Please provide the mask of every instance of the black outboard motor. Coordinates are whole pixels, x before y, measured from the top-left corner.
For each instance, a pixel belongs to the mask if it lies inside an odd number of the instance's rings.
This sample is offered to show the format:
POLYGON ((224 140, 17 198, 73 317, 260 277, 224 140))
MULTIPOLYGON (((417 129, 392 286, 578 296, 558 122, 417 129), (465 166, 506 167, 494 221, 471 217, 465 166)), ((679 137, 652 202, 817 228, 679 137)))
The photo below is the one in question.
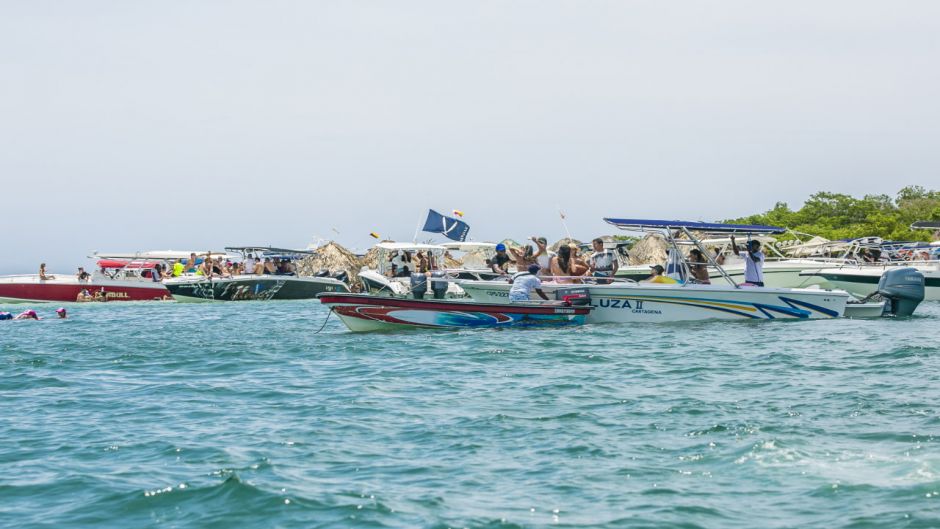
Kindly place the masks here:
POLYGON ((423 274, 411 274, 410 281, 411 291, 414 299, 423 299, 428 290, 427 277, 423 274))
POLYGON ((431 287, 433 293, 434 299, 445 299, 449 284, 444 277, 444 273, 440 271, 432 272, 431 287))
POLYGON ((885 272, 880 279, 877 292, 887 301, 884 314, 899 317, 910 316, 925 296, 925 278, 923 274, 914 268, 900 267, 885 272))

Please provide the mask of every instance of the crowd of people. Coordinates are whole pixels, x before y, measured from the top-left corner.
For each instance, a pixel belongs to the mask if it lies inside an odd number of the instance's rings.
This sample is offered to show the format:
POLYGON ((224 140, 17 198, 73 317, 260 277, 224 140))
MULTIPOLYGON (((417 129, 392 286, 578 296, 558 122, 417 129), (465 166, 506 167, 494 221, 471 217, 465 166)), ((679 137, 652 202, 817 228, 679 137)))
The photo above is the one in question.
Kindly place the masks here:
POLYGON ((388 259, 389 263, 387 274, 390 277, 408 277, 413 273, 419 273, 424 274, 435 270, 439 270, 439 264, 433 254, 429 251, 421 251, 413 252, 406 250, 396 250, 389 253, 388 259))
POLYGON ((172 265, 166 267, 160 263, 155 266, 153 280, 158 281, 172 277, 177 277, 187 274, 192 274, 209 278, 218 277, 231 277, 241 275, 296 275, 297 271, 296 265, 290 258, 268 257, 256 257, 250 252, 242 262, 224 259, 220 256, 214 257, 208 253, 201 258, 195 253, 191 253, 189 259, 176 259, 172 265))
POLYGON ((537 276, 552 276, 557 283, 568 284, 578 283, 582 277, 588 276, 598 278, 597 283, 609 283, 620 267, 615 251, 605 248, 603 239, 597 238, 592 241, 593 252, 587 259, 583 256, 579 246, 572 243, 560 246, 556 252, 549 251, 546 238, 533 236, 530 243, 517 248, 509 248, 503 243, 496 245, 496 254, 485 262, 495 274, 508 274, 510 266, 514 265, 518 273, 529 273, 530 267, 534 266, 538 267, 537 276))

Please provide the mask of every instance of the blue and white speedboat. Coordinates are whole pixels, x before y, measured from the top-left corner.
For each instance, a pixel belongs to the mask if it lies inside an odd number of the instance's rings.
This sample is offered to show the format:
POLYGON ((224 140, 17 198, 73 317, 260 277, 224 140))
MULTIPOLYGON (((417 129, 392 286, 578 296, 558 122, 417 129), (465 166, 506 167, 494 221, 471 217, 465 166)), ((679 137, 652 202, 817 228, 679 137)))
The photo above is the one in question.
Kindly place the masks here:
MULTIPOLYGON (((718 263, 711 259, 711 254, 692 233, 695 232, 721 233, 742 235, 783 233, 785 229, 771 226, 741 225, 675 221, 604 218, 606 222, 624 230, 637 232, 659 231, 673 250, 672 255, 677 256, 673 268, 677 283, 652 283, 623 280, 605 284, 585 284, 595 310, 587 315, 586 323, 619 323, 691 321, 715 319, 738 320, 767 319, 821 319, 843 317, 851 297, 846 291, 815 288, 778 288, 747 286, 736 283, 718 263), (719 272, 725 284, 701 284, 694 281, 687 262, 683 257, 677 242, 678 234, 682 234, 696 247, 711 261, 704 266, 719 272)), ((509 283, 494 281, 458 281, 459 285, 477 302, 508 302, 509 283)), ((545 281, 542 289, 548 293, 558 288, 571 288, 571 283, 545 281)))

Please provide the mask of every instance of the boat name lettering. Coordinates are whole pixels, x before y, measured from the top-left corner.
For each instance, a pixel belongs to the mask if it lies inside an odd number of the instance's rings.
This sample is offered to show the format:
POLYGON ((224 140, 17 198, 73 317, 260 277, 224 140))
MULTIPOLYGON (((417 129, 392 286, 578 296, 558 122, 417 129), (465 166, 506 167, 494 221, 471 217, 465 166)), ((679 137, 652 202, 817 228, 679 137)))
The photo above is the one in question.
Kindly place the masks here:
MULTIPOLYGON (((623 299, 597 298, 597 307, 614 309, 619 308, 628 308, 630 309, 635 308, 631 304, 629 300, 623 299)), ((635 301, 637 309, 642 308, 642 301, 635 301)))
POLYGON ((125 292, 106 292, 105 294, 105 298, 119 298, 124 299, 129 298, 128 294, 125 292))
POLYGON ((486 291, 486 294, 490 296, 497 297, 507 297, 509 296, 508 291, 486 291))

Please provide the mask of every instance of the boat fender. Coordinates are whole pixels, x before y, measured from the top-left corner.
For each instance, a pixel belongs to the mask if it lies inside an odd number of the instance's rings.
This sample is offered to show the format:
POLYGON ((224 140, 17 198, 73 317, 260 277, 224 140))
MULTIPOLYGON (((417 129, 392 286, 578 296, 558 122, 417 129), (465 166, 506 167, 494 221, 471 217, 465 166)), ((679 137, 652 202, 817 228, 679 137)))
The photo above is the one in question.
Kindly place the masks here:
POLYGON ((925 276, 915 268, 901 267, 886 271, 879 280, 877 292, 888 301, 885 310, 886 315, 901 317, 910 316, 925 296, 925 276))
POLYGON ((412 295, 416 299, 423 299, 428 290, 427 277, 423 274, 412 274, 410 277, 410 283, 412 295))

